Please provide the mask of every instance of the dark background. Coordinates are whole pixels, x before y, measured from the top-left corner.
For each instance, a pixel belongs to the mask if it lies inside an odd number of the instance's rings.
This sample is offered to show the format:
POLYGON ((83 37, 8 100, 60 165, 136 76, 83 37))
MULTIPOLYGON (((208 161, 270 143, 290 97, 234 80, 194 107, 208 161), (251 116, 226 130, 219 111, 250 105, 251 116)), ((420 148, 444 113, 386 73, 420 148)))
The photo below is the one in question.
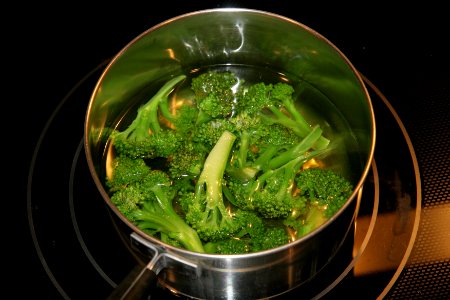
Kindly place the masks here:
MULTIPOLYGON (((13 42, 5 45, 7 50, 11 49, 16 56, 20 52, 18 74, 12 78, 19 86, 12 102, 25 104, 31 118, 28 123, 37 133, 55 106, 68 91, 89 71, 114 55, 136 36, 157 23, 180 14, 200 9, 233 6, 253 8, 275 12, 294 19, 314 29, 329 39, 351 60, 355 67, 376 85, 392 100, 411 103, 402 114, 413 113, 414 103, 421 100, 420 95, 426 95, 435 84, 448 83, 449 51, 448 41, 450 25, 449 16, 443 6, 427 1, 395 6, 391 3, 368 1, 349 4, 332 1, 328 4, 323 1, 291 1, 185 1, 149 1, 145 4, 131 1, 115 4, 86 4, 70 1, 62 5, 23 5, 27 12, 15 22, 23 24, 21 30, 13 36, 13 42)), ((29 141, 30 148, 35 142, 32 137, 29 141)), ((7 56, 5 63, 9 63, 7 56)))
MULTIPOLYGON (((314 3, 298 1, 148 1, 144 4, 132 1, 112 3, 57 2, 51 5, 18 3, 14 9, 4 10, 4 17, 11 13, 13 21, 3 26, 6 36, 3 47, 7 54, 3 56, 7 78, 3 102, 7 104, 2 116, 9 121, 3 127, 11 137, 4 145, 8 154, 12 153, 12 159, 6 158, 6 166, 12 166, 7 175, 7 190, 13 186, 14 203, 20 208, 18 213, 7 214, 14 222, 6 231, 12 235, 6 244, 12 252, 12 285, 7 288, 28 289, 33 296, 40 299, 52 299, 55 293, 36 257, 30 238, 26 210, 27 176, 34 148, 46 122, 56 107, 75 84, 95 67, 109 59, 136 36, 157 23, 184 13, 201 9, 232 6, 258 9, 277 13, 301 22, 325 36, 345 54, 359 71, 374 83, 390 101, 410 132, 413 144, 424 133, 423 126, 440 126, 430 113, 430 105, 437 105, 429 96, 444 93, 448 96, 450 84, 449 67, 449 18, 444 7, 429 1, 421 1, 393 7, 393 0, 389 3, 362 1, 352 4, 318 1, 314 3)), ((426 160, 426 156, 419 156, 419 163, 426 160)), ((448 110, 448 104, 443 104, 443 108, 448 110)), ((58 164, 56 160, 48 164, 58 164)))

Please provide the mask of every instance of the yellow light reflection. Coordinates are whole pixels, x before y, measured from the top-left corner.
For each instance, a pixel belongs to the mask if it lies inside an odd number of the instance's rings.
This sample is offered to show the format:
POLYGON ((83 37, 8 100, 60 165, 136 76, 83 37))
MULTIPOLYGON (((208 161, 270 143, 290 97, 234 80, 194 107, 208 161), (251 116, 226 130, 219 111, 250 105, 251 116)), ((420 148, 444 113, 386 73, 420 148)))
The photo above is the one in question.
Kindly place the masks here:
POLYGON ((174 50, 170 48, 167 48, 166 51, 168 54, 171 60, 172 59, 178 61, 180 61, 176 58, 174 50))
POLYGON ((113 149, 112 147, 108 147, 107 151, 106 160, 106 176, 109 180, 110 179, 112 178, 113 170, 113 159, 114 161, 113 149))

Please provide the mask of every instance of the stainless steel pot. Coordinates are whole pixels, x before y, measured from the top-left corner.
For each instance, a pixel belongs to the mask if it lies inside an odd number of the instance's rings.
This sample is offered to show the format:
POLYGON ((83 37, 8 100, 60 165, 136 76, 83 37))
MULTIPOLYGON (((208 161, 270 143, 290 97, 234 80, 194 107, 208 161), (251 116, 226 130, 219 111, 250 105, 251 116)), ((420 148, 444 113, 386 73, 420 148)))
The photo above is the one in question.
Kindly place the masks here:
MULTIPOLYGON (((357 208, 356 200, 370 167, 375 147, 375 120, 370 98, 362 79, 356 69, 340 50, 324 37, 312 29, 294 20, 268 12, 247 9, 227 8, 198 11, 176 17, 152 27, 134 39, 119 52, 105 69, 92 94, 87 111, 85 123, 85 152, 91 174, 102 196, 111 209, 133 232, 131 238, 147 245, 152 258, 149 264, 137 278, 146 280, 130 285, 129 295, 137 296, 141 287, 147 288, 157 277, 160 283, 181 294, 200 299, 252 299, 265 298, 281 294, 306 282, 330 261, 351 229, 357 208), (104 186, 106 146, 105 131, 116 124, 127 110, 143 98, 144 91, 157 89, 168 78, 182 74, 187 74, 197 69, 221 64, 241 64, 269 68, 277 72, 290 74, 303 80, 320 91, 320 95, 311 93, 311 104, 315 105, 316 97, 326 97, 340 111, 352 130, 351 134, 343 135, 344 140, 348 139, 347 151, 355 186, 354 192, 342 209, 331 219, 312 233, 292 243, 267 251, 241 255, 211 255, 192 252, 170 246, 146 234, 126 219, 111 202, 104 186)), ((332 113, 323 117, 332 120, 332 113)))

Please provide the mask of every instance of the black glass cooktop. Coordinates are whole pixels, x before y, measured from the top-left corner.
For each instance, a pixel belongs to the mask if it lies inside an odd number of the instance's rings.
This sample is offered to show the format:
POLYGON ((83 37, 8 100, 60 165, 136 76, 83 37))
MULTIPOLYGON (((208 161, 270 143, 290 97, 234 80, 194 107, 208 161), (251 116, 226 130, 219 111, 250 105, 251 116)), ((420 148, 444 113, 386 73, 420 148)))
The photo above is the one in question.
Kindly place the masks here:
MULTIPOLYGON (((83 117, 89 95, 104 66, 100 65, 79 82, 61 102, 50 118, 39 139, 30 169, 28 191, 28 215, 33 244, 44 271, 55 291, 68 298, 83 298, 89 296, 104 298, 131 272, 146 262, 137 250, 130 248, 130 238, 120 229, 121 223, 111 215, 95 186, 88 170, 82 142, 83 132, 83 117), (52 179, 59 188, 49 191, 47 173, 60 174, 52 179), (47 162, 56 159, 60 162, 49 166, 47 162), (55 139, 62 147, 53 147, 55 139), (78 124, 67 129, 66 123, 78 124)), ((367 80, 374 103, 376 115, 385 120, 376 127, 379 132, 389 132, 380 135, 372 168, 359 201, 360 208, 354 230, 337 256, 316 278, 280 297, 303 296, 314 298, 345 295, 351 285, 354 294, 364 298, 381 295, 388 292, 404 267, 416 237, 421 209, 420 184, 416 158, 409 137, 395 111, 381 92, 367 80)), ((161 287, 160 293, 167 293, 166 297, 176 297, 161 287)))
MULTIPOLYGON (((446 61, 437 63, 443 49, 436 50, 430 37, 422 38, 426 28, 415 28, 415 33, 393 39, 401 31, 387 32, 388 23, 379 25, 380 32, 386 33, 385 46, 378 45, 383 40, 371 26, 367 36, 353 35, 345 31, 357 25, 332 14, 325 20, 317 13, 292 13, 287 3, 284 9, 273 9, 269 6, 249 7, 277 12, 306 23, 326 36, 344 52, 361 72, 372 98, 377 122, 377 140, 375 157, 359 203, 360 207, 353 231, 332 261, 312 280, 274 299, 333 299, 342 297, 358 299, 448 299, 450 291, 450 207, 448 191, 448 143, 450 84, 448 72, 442 72, 446 61), (404 53, 403 61, 400 54, 412 44, 416 45, 414 53, 404 53), (411 37, 417 37, 416 43, 411 42, 411 37), (426 44, 419 43, 419 36, 426 44)), ((84 118, 90 95, 98 78, 112 55, 137 34, 163 20, 181 13, 205 7, 199 4, 191 7, 182 6, 175 11, 163 11, 148 13, 136 12, 136 19, 131 18, 132 9, 97 18, 89 14, 81 27, 72 25, 60 35, 41 34, 51 48, 37 50, 42 59, 56 58, 50 65, 57 75, 42 67, 32 72, 44 76, 35 80, 47 84, 37 89, 30 114, 39 126, 31 130, 36 137, 30 149, 30 159, 27 168, 26 225, 26 257, 20 256, 25 265, 19 271, 28 283, 21 289, 15 290, 19 298, 33 296, 39 299, 105 299, 129 273, 142 268, 148 258, 130 245, 130 236, 108 209, 92 180, 86 164, 82 143, 84 118), (122 14, 127 26, 115 19, 122 14), (76 44, 71 38, 84 44, 76 44)), ((179 299, 184 297, 159 286, 151 299, 179 299)), ((371 16, 365 23, 358 17, 362 27, 380 18, 371 16)), ((402 29, 411 28, 408 24, 397 25, 402 29)), ((57 16, 56 21, 67 24, 63 18, 57 16)), ((41 60, 38 66, 46 66, 41 60)))

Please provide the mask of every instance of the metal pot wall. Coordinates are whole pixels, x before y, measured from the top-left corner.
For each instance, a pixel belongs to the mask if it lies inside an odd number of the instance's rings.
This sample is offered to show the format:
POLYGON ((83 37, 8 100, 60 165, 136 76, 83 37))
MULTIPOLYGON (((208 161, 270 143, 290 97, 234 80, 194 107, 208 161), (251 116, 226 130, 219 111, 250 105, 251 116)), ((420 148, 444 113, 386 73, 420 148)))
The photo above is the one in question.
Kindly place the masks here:
MULTIPOLYGON (((160 282, 175 291, 193 298, 210 299, 253 299, 269 297, 283 293, 304 283, 326 265, 336 252, 350 230, 353 223, 357 207, 357 197, 369 170, 375 148, 375 120, 369 95, 358 72, 342 52, 323 36, 299 22, 268 12, 245 9, 226 8, 193 12, 166 21, 145 31, 122 49, 105 69, 94 90, 88 106, 85 123, 85 151, 92 176, 102 196, 111 209, 132 231, 131 239, 148 246, 151 261, 139 277, 148 279, 143 286, 155 280, 157 275, 160 282), (311 105, 317 105, 320 97, 327 97, 347 121, 353 132, 341 136, 347 144, 347 154, 351 169, 350 175, 355 183, 354 192, 342 209, 331 219, 312 233, 292 243, 266 251, 241 255, 212 255, 192 252, 170 246, 146 234, 126 219, 111 202, 104 184, 107 152, 106 130, 116 124, 127 110, 143 99, 148 91, 158 89, 168 78, 198 69, 223 64, 240 64, 268 68, 276 72, 286 73, 300 78, 319 91, 320 95, 312 92, 309 99, 311 105)), ((325 113, 324 118, 332 120, 334 115, 325 113)))

